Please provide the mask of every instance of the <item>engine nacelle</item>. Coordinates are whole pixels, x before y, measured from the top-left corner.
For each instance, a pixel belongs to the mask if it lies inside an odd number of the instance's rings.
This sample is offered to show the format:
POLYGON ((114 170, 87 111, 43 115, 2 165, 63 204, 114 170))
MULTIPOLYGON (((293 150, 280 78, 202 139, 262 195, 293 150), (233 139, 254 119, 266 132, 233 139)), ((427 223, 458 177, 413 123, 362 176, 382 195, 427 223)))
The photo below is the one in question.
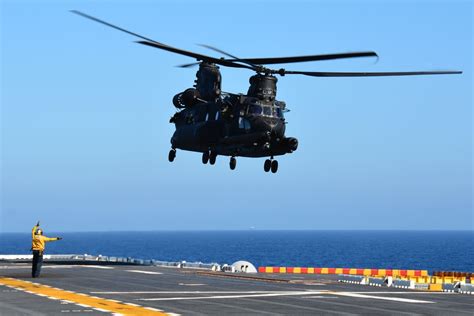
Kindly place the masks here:
POLYGON ((298 147, 298 140, 296 138, 290 137, 283 140, 285 141, 285 145, 287 149, 287 152, 290 153, 296 151, 298 147))
POLYGON ((189 88, 173 97, 173 103, 176 108, 183 108, 190 107, 194 105, 200 101, 197 100, 201 97, 200 96, 199 92, 195 89, 193 88, 189 88))

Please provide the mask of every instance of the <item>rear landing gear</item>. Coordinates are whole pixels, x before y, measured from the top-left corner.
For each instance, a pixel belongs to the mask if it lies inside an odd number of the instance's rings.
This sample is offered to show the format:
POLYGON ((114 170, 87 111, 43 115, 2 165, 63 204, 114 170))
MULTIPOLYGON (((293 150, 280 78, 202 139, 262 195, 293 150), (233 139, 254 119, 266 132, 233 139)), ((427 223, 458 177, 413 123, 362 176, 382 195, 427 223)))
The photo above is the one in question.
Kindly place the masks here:
POLYGON ((176 149, 172 148, 169 152, 168 158, 169 162, 173 162, 176 156, 176 149))
POLYGON ((278 170, 278 162, 277 160, 273 160, 273 157, 270 158, 272 159, 266 159, 264 163, 264 171, 267 172, 271 171, 272 173, 276 173, 278 170))
POLYGON ((218 154, 213 151, 211 151, 209 155, 209 163, 212 165, 214 165, 216 161, 217 155, 218 154))
POLYGON ((231 157, 230 160, 229 165, 231 170, 234 170, 236 167, 237 162, 235 157, 231 157))
POLYGON ((215 152, 211 151, 205 151, 207 152, 203 152, 202 159, 203 164, 207 164, 209 162, 210 165, 214 165, 216 161, 217 154, 215 152))
POLYGON ((207 164, 209 162, 210 165, 214 165, 216 161, 217 155, 214 151, 205 151, 207 152, 203 152, 202 159, 203 164, 207 164))

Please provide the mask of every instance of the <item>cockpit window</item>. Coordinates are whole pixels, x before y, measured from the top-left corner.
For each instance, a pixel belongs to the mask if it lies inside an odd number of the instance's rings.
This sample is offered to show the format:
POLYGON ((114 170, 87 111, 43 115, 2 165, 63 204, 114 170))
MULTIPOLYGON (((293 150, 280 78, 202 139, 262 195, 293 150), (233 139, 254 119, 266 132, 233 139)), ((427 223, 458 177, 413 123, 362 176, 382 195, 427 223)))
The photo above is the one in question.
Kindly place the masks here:
POLYGON ((255 114, 259 115, 262 114, 262 107, 260 105, 256 104, 252 104, 249 109, 249 114, 255 114))
POLYGON ((282 118, 283 117, 283 113, 280 107, 275 107, 274 110, 274 115, 279 118, 282 118))
POLYGON ((268 106, 264 106, 263 109, 263 114, 267 116, 272 116, 272 108, 268 106))
POLYGON ((248 114, 259 115, 267 116, 270 117, 283 118, 283 108, 277 105, 269 106, 271 105, 261 105, 257 104, 253 103, 255 104, 250 104, 248 111, 248 114))

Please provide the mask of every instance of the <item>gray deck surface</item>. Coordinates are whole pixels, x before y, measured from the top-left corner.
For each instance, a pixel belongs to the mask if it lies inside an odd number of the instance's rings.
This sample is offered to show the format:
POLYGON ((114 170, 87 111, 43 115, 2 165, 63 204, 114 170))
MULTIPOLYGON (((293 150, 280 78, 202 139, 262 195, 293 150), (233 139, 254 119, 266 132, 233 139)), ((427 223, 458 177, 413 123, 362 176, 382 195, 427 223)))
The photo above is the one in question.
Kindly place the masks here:
MULTIPOLYGON (((25 264, 10 264, 0 263, 0 277, 7 277, 34 282, 84 294, 160 309, 165 312, 186 315, 258 314, 263 315, 365 315, 369 314, 418 315, 474 315, 474 296, 439 292, 424 292, 409 290, 348 284, 336 282, 335 276, 311 275, 273 275, 259 274, 254 276, 275 280, 244 279, 214 274, 207 271, 145 266, 110 266, 104 267, 68 265, 45 265, 40 278, 32 280, 30 266, 25 264), (147 274, 142 272, 153 272, 156 274, 147 274)), ((0 315, 98 315, 111 314, 59 300, 53 300, 0 285, 0 315)))

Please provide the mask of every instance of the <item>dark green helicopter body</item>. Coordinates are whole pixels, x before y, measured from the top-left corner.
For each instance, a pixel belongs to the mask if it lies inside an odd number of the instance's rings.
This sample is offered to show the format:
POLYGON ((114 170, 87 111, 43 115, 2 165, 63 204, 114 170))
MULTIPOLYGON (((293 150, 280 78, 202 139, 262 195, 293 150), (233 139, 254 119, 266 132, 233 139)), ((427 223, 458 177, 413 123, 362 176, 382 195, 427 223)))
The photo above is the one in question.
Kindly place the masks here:
MULTIPOLYGON (((170 161, 174 160, 175 150, 179 149, 203 153, 203 163, 209 162, 214 165, 217 155, 251 157, 270 157, 282 155, 296 151, 298 144, 297 138, 285 138, 285 123, 284 114, 286 107, 284 102, 276 100, 276 84, 277 80, 276 76, 256 74, 250 78, 250 86, 247 94, 221 93, 221 77, 218 65, 206 63, 201 63, 197 76, 195 87, 178 94, 173 99, 173 104, 180 110, 171 118, 170 122, 175 124, 176 130, 171 140, 172 149, 169 155, 170 161)), ((271 163, 275 173, 278 167, 276 162, 271 163)), ((231 167, 235 169, 235 160, 231 159, 231 167)))
POLYGON ((314 77, 355 77, 460 74, 462 71, 425 71, 403 72, 324 72, 276 70, 261 66, 263 65, 365 57, 378 57, 375 52, 357 52, 287 57, 255 58, 239 58, 216 48, 206 45, 200 45, 230 57, 230 59, 217 58, 180 49, 158 42, 78 11, 71 12, 143 39, 138 43, 194 58, 199 62, 180 66, 184 68, 199 64, 194 87, 177 94, 173 99, 173 104, 178 110, 170 120, 177 127, 171 139, 171 149, 168 156, 170 162, 174 161, 177 149, 202 153, 202 162, 214 164, 218 155, 231 157, 229 165, 232 170, 236 167, 236 157, 269 157, 264 164, 264 171, 278 172, 278 163, 273 157, 294 152, 298 146, 297 138, 285 136, 286 121, 283 114, 287 111, 285 102, 276 100, 277 84, 276 74, 281 75, 296 74, 314 77), (256 72, 249 80, 250 85, 246 94, 223 93, 221 89, 222 78, 218 65, 227 67, 248 69, 256 72))

